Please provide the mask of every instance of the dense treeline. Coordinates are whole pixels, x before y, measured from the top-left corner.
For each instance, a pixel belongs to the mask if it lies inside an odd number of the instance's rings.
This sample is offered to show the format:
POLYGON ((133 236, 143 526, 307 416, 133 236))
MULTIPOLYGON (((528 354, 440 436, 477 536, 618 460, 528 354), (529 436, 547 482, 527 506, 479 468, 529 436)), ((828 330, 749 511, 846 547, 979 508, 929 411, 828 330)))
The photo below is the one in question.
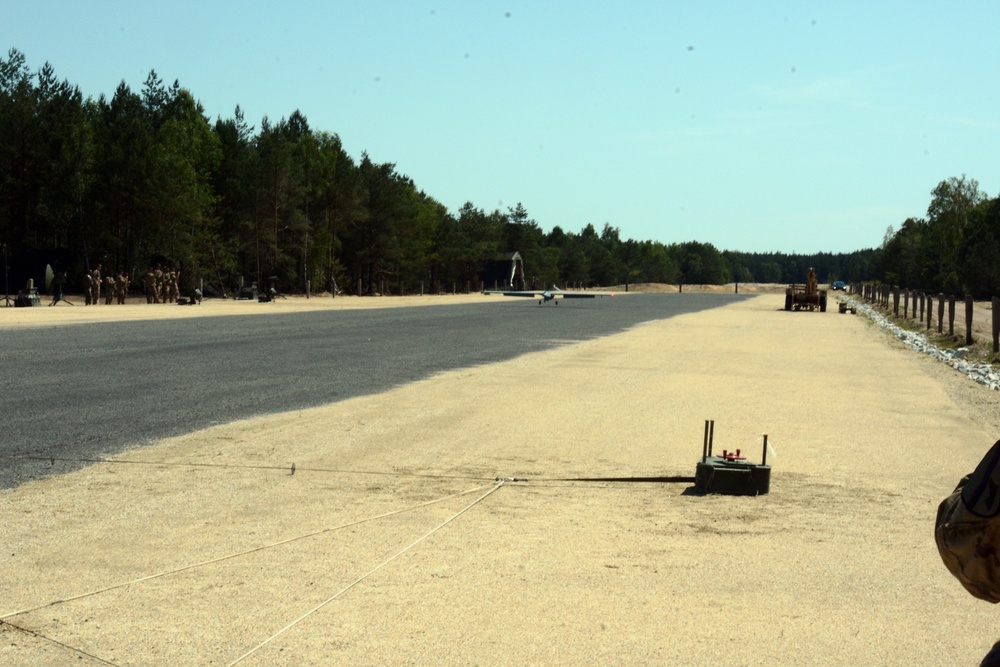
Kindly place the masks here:
POLYGON ((932 198, 925 218, 908 218, 897 231, 890 227, 886 233, 877 277, 886 283, 905 288, 954 294, 970 294, 978 298, 1000 295, 1000 199, 990 199, 979 190, 978 182, 963 175, 940 182, 931 193, 932 198))
POLYGON ((241 277, 267 286, 274 279, 283 291, 302 291, 308 280, 313 290, 404 293, 478 284, 487 262, 508 251, 522 254, 528 287, 568 283, 590 286, 643 282, 717 284, 732 282, 802 282, 807 266, 816 266, 820 280, 865 280, 875 276, 877 251, 812 256, 721 252, 710 244, 622 240, 618 229, 606 223, 600 231, 588 223, 578 234, 556 227, 546 233, 520 204, 504 212, 483 210, 468 202, 454 215, 390 163, 378 164, 364 153, 358 162, 346 153, 337 134, 312 129, 299 110, 276 122, 263 118, 259 131, 249 125, 238 106, 232 118, 210 121, 199 102, 176 82, 167 87, 153 70, 137 94, 123 82, 111 97, 85 98, 77 87, 58 79, 48 63, 32 74, 22 53, 12 48, 0 64, 0 232, 15 284, 30 276, 40 283, 47 263, 68 274, 69 287, 78 286, 84 271, 99 263, 108 271, 129 273, 134 282, 156 263, 180 269, 183 281, 199 279, 228 290, 241 277))

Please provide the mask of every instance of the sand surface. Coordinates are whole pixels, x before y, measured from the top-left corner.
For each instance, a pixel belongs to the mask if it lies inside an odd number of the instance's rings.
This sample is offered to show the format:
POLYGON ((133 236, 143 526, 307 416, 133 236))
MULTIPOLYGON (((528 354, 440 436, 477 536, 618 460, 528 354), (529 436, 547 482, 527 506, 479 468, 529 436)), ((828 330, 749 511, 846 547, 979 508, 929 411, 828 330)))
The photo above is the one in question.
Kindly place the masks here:
MULTIPOLYGON (((83 470, 0 492, 0 665, 620 665, 975 665, 1000 635, 998 610, 969 596, 940 563, 932 536, 936 505, 977 462, 1000 433, 999 395, 903 347, 858 315, 783 312, 783 295, 766 293, 719 309, 642 325, 627 332, 490 366, 446 373, 384 394, 221 426, 159 443, 83 470), (707 418, 715 420, 715 450, 739 448, 759 461, 764 433, 770 441, 771 493, 760 498, 685 494, 691 484, 568 480, 693 475, 707 418)), ((204 315, 292 308, 290 300, 273 304, 212 302, 189 308, 138 305, 32 309, 0 309, 0 326, 47 325, 170 311, 204 315)), ((328 307, 389 304, 388 299, 310 299, 328 307)), ((411 297, 408 303, 442 303, 445 297, 411 297)))

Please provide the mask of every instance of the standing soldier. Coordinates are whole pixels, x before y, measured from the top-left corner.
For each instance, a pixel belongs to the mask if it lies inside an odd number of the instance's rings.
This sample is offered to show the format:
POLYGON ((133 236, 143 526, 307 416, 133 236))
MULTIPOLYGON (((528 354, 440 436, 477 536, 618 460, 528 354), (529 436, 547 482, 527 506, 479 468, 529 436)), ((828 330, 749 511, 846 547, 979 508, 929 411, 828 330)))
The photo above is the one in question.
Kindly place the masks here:
POLYGON ((144 279, 147 304, 151 304, 155 302, 155 276, 152 267, 148 267, 144 279))
POLYGON ((173 269, 169 269, 164 272, 163 298, 165 303, 173 303, 173 296, 174 274, 173 269))
POLYGON ((91 283, 90 287, 91 291, 91 301, 94 305, 98 305, 100 301, 101 282, 101 264, 97 264, 95 268, 91 273, 91 283))
POLYGON ((179 291, 180 271, 176 270, 171 273, 170 300, 171 303, 175 303, 178 299, 180 295, 179 291))
POLYGON ((115 281, 117 301, 117 304, 124 305, 127 293, 129 280, 123 271, 120 271, 117 276, 115 281))
POLYGON ((111 305, 115 296, 115 278, 110 274, 104 278, 105 284, 105 305, 111 305))
POLYGON ((154 303, 160 303, 164 302, 161 299, 163 286, 164 272, 158 263, 154 272, 155 281, 154 279, 154 303))
POLYGON ((170 295, 170 283, 172 274, 170 269, 167 268, 163 270, 161 281, 160 295, 162 303, 169 303, 170 295))

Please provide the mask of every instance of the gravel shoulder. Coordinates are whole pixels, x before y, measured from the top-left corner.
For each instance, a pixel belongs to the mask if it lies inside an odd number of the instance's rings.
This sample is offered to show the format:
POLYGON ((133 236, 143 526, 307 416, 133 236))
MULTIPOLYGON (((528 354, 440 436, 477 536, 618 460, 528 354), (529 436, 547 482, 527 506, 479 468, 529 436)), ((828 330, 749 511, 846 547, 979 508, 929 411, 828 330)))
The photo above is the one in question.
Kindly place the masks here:
POLYGON ((641 325, 627 332, 478 368, 450 372, 379 395, 206 429, 72 473, 1 492, 0 664, 152 665, 467 664, 904 665, 976 664, 998 637, 995 610, 965 593, 940 562, 932 537, 936 505, 979 460, 1000 432, 997 394, 906 348, 858 315, 783 312, 781 294, 765 294, 718 309, 641 325), (764 433, 773 447, 771 493, 760 497, 694 496, 684 484, 614 482, 609 478, 693 475, 706 418, 716 420, 715 449, 741 449, 758 461, 764 433))

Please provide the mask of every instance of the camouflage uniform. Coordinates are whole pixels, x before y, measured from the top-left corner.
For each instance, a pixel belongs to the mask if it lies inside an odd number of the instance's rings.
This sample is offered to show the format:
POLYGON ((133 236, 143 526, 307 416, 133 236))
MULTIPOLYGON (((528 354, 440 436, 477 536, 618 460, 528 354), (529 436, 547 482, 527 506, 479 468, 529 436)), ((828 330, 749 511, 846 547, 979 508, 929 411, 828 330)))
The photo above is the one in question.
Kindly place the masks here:
POLYGON ((90 291, 90 303, 96 305, 100 303, 101 281, 101 266, 99 263, 90 274, 90 283, 89 287, 90 291))
POLYGON ((155 303, 155 274, 151 268, 147 270, 144 280, 147 304, 155 303))
POLYGON ((104 279, 105 283, 105 305, 111 305, 115 295, 115 286, 116 284, 114 276, 109 275, 104 279))
POLYGON ((173 285, 174 275, 172 270, 168 270, 164 272, 163 279, 163 291, 162 298, 165 303, 173 303, 173 285))
MULTIPOLYGON (((972 596, 994 604, 1000 603, 1000 494, 996 493, 1000 485, 1000 441, 997 441, 972 473, 961 480, 953 493, 939 504, 935 526, 935 540, 942 560, 947 568, 972 596)), ((1000 667, 1000 642, 996 643, 980 663, 981 667, 1000 667)))
POLYGON ((164 272, 158 264, 154 272, 154 303, 162 303, 162 293, 164 277, 164 272))
POLYGON ((95 304, 100 302, 102 279, 102 275, 101 271, 102 267, 99 263, 95 269, 94 278, 94 291, 93 300, 95 304))
POLYGON ((123 272, 119 272, 115 282, 116 289, 117 303, 121 305, 125 304, 129 282, 127 277, 123 272))
POLYGON ((171 272, 170 293, 170 302, 175 303, 178 299, 180 295, 179 290, 180 271, 179 270, 171 272))

